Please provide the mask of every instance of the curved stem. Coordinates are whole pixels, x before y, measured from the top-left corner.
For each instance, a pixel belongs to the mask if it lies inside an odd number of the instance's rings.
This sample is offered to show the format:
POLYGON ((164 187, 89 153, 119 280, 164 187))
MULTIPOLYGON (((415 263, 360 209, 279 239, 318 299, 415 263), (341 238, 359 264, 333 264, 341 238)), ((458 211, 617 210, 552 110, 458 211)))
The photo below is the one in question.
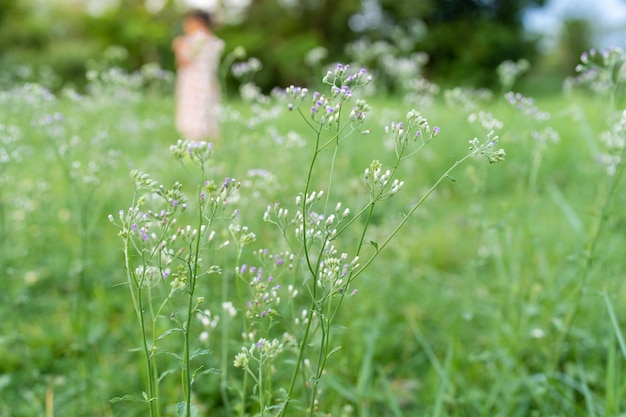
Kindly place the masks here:
POLYGON ((351 276, 348 283, 349 283, 366 270, 367 268, 389 243, 406 223, 413 214, 417 210, 439 185, 444 179, 448 178, 451 172, 462 163, 466 160, 478 154, 478 151, 473 151, 461 159, 456 161, 449 169, 444 172, 435 183, 431 186, 417 203, 416 202, 400 222, 388 236, 383 243, 379 245, 378 249, 375 254, 370 257, 360 269, 351 276))
POLYGON ((558 349, 554 351, 556 355, 553 360, 553 364, 555 367, 558 361, 558 356, 563 350, 566 339, 570 333, 578 313, 586 285, 600 235, 610 204, 612 198, 617 188, 624 170, 624 156, 626 156, 626 148, 620 156, 620 162, 614 175, 611 180, 601 205, 595 226, 592 231, 584 251, 584 261, 581 269, 579 283, 576 290, 573 308, 568 313, 564 321, 564 330, 557 342, 558 349))

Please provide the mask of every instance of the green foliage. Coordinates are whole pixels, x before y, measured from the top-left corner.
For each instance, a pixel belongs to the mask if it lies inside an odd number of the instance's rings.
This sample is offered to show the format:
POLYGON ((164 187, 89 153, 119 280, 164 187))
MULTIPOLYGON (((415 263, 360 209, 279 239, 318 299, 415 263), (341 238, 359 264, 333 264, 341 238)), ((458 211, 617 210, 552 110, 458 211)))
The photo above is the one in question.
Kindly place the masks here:
MULTIPOLYGON (((623 156, 624 120, 619 99, 582 93, 544 97, 530 103, 515 95, 507 97, 517 105, 467 89, 445 94, 423 109, 429 120, 443 129, 420 157, 397 171, 406 182, 401 192, 380 203, 384 212, 372 218, 363 252, 381 256, 355 283, 358 290, 337 316, 325 374, 317 380, 320 411, 340 416, 399 415, 618 415, 626 406, 623 334, 624 300, 623 272, 624 184, 600 162, 613 145, 613 156, 623 156), (486 113, 503 122, 501 141, 508 153, 507 162, 493 167, 471 162, 455 173, 455 182, 444 179, 427 204, 417 210, 393 245, 382 248, 386 236, 445 169, 468 152, 467 139, 484 134, 483 124, 496 123, 486 113), (546 128, 554 129, 564 141, 551 140, 546 128)), ((137 335, 137 314, 129 300, 116 229, 105 218, 133 199, 128 170, 159 172, 159 182, 170 184, 182 177, 189 192, 196 192, 190 172, 164 155, 178 138, 172 122, 172 96, 146 96, 141 88, 118 78, 93 80, 104 84, 85 97, 68 92, 55 97, 35 85, 24 85, 0 93, 0 160, 0 268, 5 278, 0 298, 0 334, 0 415, 144 416, 149 393, 142 394, 145 374, 137 335)), ((224 139, 217 148, 210 175, 227 173, 240 180, 241 215, 258 237, 251 247, 262 251, 277 242, 259 214, 278 201, 291 201, 303 187, 313 141, 283 102, 245 104, 234 100, 225 104, 224 139)), ((190 414, 224 416, 253 413, 259 396, 252 394, 241 409, 222 400, 241 393, 221 378, 243 378, 226 353, 240 350, 242 328, 225 313, 221 297, 245 299, 252 287, 225 268, 222 276, 204 276, 196 290, 208 309, 222 316, 219 326, 200 349, 187 352, 197 375, 190 414)), ((392 166, 395 156, 388 146, 383 126, 402 117, 405 106, 395 100, 378 97, 368 100, 375 110, 365 126, 372 133, 345 143, 347 154, 336 157, 335 178, 357 178, 334 185, 336 194, 358 200, 365 188, 360 177, 375 152, 384 166, 392 166)), ((621 91, 623 57, 615 51, 587 55, 579 73, 601 94, 621 91)), ((166 371, 183 355, 156 355, 163 404, 173 404, 162 415, 185 414, 187 406, 174 404, 180 396, 180 377, 166 371)), ((173 323, 168 307, 159 319, 155 338, 168 350, 181 332, 165 330, 173 323)), ((314 188, 326 187, 332 152, 320 152, 320 175, 311 178, 314 188)), ((290 378, 279 360, 265 365, 279 379, 290 378)), ((233 248, 214 262, 232 265, 239 257, 233 248)), ((201 322, 195 322, 191 338, 200 345, 201 322)), ((250 264, 259 258, 244 252, 239 261, 250 264)), ((229 231, 215 235, 218 240, 233 239, 229 231)), ((144 195, 151 205, 158 191, 144 195)), ((208 267, 215 258, 202 259, 208 267)))
MULTIPOLYGON (((365 36, 374 41, 384 40, 398 46, 402 57, 421 50, 431 57, 423 75, 432 80, 449 85, 459 83, 493 87, 496 83, 491 74, 494 67, 503 60, 536 59, 537 39, 527 39, 522 29, 520 14, 525 7, 545 3, 541 0, 521 0, 501 2, 481 2, 465 0, 380 1, 381 21, 359 32, 352 31, 351 18, 363 12, 361 0, 299 0, 295 1, 265 0, 254 1, 242 13, 240 21, 220 22, 215 31, 226 41, 227 53, 242 45, 249 55, 259 58, 265 66, 255 79, 262 90, 268 91, 274 87, 316 82, 312 69, 307 65, 305 57, 310 50, 319 46, 327 49, 328 55, 320 64, 346 61, 346 45, 365 36)), ((0 19, 0 66, 6 69, 19 65, 34 65, 34 80, 40 68, 46 64, 61 77, 52 87, 59 88, 62 80, 79 86, 85 83, 81 73, 86 62, 97 58, 103 49, 112 46, 123 46, 128 52, 128 58, 123 64, 126 69, 135 70, 147 63, 158 63, 162 68, 175 69, 170 42, 180 31, 181 10, 173 0, 166 1, 162 9, 155 13, 147 11, 144 0, 128 0, 98 16, 84 14, 83 7, 63 8, 60 3, 46 3, 37 9, 27 0, 17 2, 2 0, 0 19)), ((570 44, 586 45, 589 38, 583 30, 570 44)), ((575 55, 573 48, 567 58, 575 55)))

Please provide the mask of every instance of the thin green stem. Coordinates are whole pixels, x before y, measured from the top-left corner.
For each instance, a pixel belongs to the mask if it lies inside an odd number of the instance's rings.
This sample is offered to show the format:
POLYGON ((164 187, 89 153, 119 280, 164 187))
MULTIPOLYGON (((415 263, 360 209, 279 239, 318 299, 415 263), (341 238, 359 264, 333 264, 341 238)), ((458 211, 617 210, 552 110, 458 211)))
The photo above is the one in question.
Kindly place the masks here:
POLYGON ((610 180, 609 185, 601 205, 596 221, 584 250, 583 259, 583 263, 579 277, 579 281, 575 291, 575 297, 573 306, 569 311, 563 323, 564 330, 561 334, 557 342, 558 349, 554 351, 556 355, 553 360, 553 367, 558 363, 558 357, 563 351, 566 340, 570 333, 579 311, 585 289, 587 285, 590 270, 592 266, 596 249, 603 226, 605 222, 612 198, 614 196, 624 170, 624 162, 625 150, 620 157, 620 162, 618 165, 615 173, 610 180))
POLYGON ((455 163, 439 177, 437 181, 430 187, 417 203, 415 203, 399 223, 383 242, 378 247, 378 249, 375 254, 370 257, 360 269, 351 276, 349 283, 357 277, 367 269, 367 268, 373 261, 391 241, 402 228, 415 212, 426 200, 439 185, 445 179, 449 177, 450 173, 466 160, 477 155, 479 151, 473 151, 468 154, 459 160, 455 161, 455 163))

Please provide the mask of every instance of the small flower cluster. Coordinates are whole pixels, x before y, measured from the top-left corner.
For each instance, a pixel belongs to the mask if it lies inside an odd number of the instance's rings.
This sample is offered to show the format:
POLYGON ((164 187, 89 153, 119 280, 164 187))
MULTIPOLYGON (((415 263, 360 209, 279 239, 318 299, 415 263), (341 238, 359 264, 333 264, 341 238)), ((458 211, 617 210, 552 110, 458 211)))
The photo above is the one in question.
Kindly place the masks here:
POLYGON ((266 362, 271 361, 281 353, 284 345, 277 338, 270 341, 264 338, 261 338, 250 346, 250 348, 242 347, 242 350, 236 355, 233 363, 235 367, 247 369, 249 367, 250 361, 256 362, 259 367, 265 364, 266 362))
POLYGON ((392 173, 389 169, 383 172, 383 167, 381 162, 377 160, 373 160, 369 167, 365 169, 364 178, 366 185, 370 193, 370 197, 371 201, 382 200, 391 197, 403 187, 405 181, 399 181, 398 179, 394 179, 389 189, 387 191, 387 186, 391 179, 392 173))
MULTIPOLYGON (((367 74, 366 70, 362 69, 354 73, 349 73, 350 65, 337 64, 333 70, 329 70, 323 79, 324 84, 330 85, 330 92, 328 96, 317 91, 312 94, 312 104, 310 108, 310 117, 321 125, 326 127, 337 126, 340 120, 342 106, 353 98, 355 89, 367 85, 371 80, 371 76, 367 74)), ((289 109, 298 108, 302 103, 304 98, 308 94, 308 90, 298 87, 290 86, 285 91, 286 95, 289 99, 289 109)), ((358 100, 351 110, 349 117, 350 121, 357 124, 363 123, 370 106, 363 100, 358 100)))
POLYGON ((139 100, 144 86, 144 81, 141 73, 137 72, 129 73, 119 67, 111 67, 101 71, 94 69, 88 70, 86 76, 88 83, 87 88, 91 95, 105 99, 124 100, 139 100))
MULTIPOLYGON (((51 114, 45 114, 38 118, 31 121, 32 126, 45 129, 47 136, 63 142, 59 144, 59 154, 63 155, 67 153, 69 147, 67 138, 68 134, 66 128, 66 120, 64 115, 58 111, 51 114)), ((74 142, 78 136, 73 136, 70 141, 74 142)))
POLYGON ((414 144, 423 145, 429 142, 439 134, 440 128, 436 126, 431 129, 428 120, 421 115, 421 113, 414 109, 408 112, 406 116, 406 122, 393 122, 388 126, 385 127, 385 133, 393 135, 393 139, 396 155, 400 158, 405 158, 411 155, 416 151, 407 155, 405 152, 409 146, 414 144))
MULTIPOLYGON (((337 229, 340 223, 351 214, 349 208, 342 208, 340 201, 335 205, 335 212, 327 215, 313 211, 313 204, 321 198, 323 191, 317 193, 313 192, 305 198, 305 212, 308 216, 303 216, 303 212, 299 209, 296 214, 294 221, 296 224, 295 235, 300 238, 305 234, 308 241, 317 240, 324 242, 333 239, 337 234, 337 229)), ((300 195, 296 200, 296 205, 300 207, 300 195)))
POLYGON ((157 195, 161 196, 171 207, 175 208, 179 208, 179 207, 183 210, 185 210, 187 206, 187 197, 182 191, 182 184, 176 181, 171 188, 167 189, 161 185, 157 191, 157 195))
POLYGON ((228 228, 231 235, 238 248, 242 248, 256 241, 256 234, 250 231, 247 226, 242 226, 238 224, 229 224, 228 228))
POLYGON ((505 98, 509 103, 520 111, 524 115, 534 120, 539 121, 545 121, 550 119, 550 114, 546 112, 539 110, 535 104, 533 98, 526 97, 519 93, 509 92, 505 94, 505 98))
MULTIPOLYGON (((219 208, 223 208, 231 202, 237 200, 236 193, 242 185, 235 178, 226 177, 223 181, 221 185, 219 185, 212 180, 206 180, 203 184, 199 197, 202 202, 211 206, 213 210, 217 210, 219 208)), ((232 216, 236 216, 239 210, 235 210, 232 216)))
POLYGON ((358 71, 349 75, 350 65, 345 65, 338 63, 333 70, 328 70, 322 81, 324 83, 333 86, 347 86, 345 85, 356 87, 368 85, 372 80, 372 76, 368 74, 366 69, 362 68, 358 71))
POLYGON ((158 284, 162 277, 162 275, 159 268, 154 266, 140 266, 135 269, 135 273, 139 280, 142 286, 150 288, 158 284))
POLYGON ((201 323, 203 327, 203 331, 199 334, 199 339, 204 342, 208 342, 210 333, 209 334, 210 330, 215 329, 219 323, 221 317, 217 315, 213 316, 210 310, 206 309, 205 310, 197 311, 196 313, 196 317, 201 323))
POLYGON ((260 60, 254 57, 251 57, 246 61, 234 63, 231 68, 231 71, 234 77, 238 80, 244 80, 248 81, 255 74, 262 69, 262 64, 260 60))
POLYGON ((521 59, 516 62, 509 60, 507 60, 498 65, 496 69, 500 84, 505 91, 510 89, 519 77, 530 69, 530 63, 525 59, 521 59))
POLYGON ((436 84, 422 77, 418 76, 416 77, 412 77, 406 80, 403 85, 405 91, 404 98, 404 102, 413 105, 417 105, 421 107, 428 107, 432 105, 435 97, 440 92, 440 87, 436 84))
POLYGON ((253 255, 254 255, 258 258, 260 263, 266 268, 271 269, 274 271, 278 268, 285 266, 289 269, 293 269, 294 265, 295 255, 289 251, 285 251, 277 253, 272 253, 266 248, 264 249, 260 249, 253 251, 253 255))
MULTIPOLYGON (((21 136, 22 136, 20 128, 15 125, 7 125, 0 123, 0 166, 7 164, 11 161, 20 163, 22 159, 22 155, 28 148, 20 144, 21 136)), ((0 178, 0 184, 2 182, 0 178)))
MULTIPOLYGON (((364 100, 360 99, 357 100, 350 113, 349 118, 353 121, 359 124, 363 123, 365 119, 366 115, 371 109, 371 106, 364 100)), ((366 133, 368 132, 363 132, 366 133)))
POLYGON ((609 130, 602 133, 600 137, 600 141, 604 145, 605 151, 599 157, 601 163, 605 164, 608 175, 614 175, 616 172, 619 165, 623 163, 623 159, 625 155, 626 149, 626 109, 621 114, 619 119, 613 124, 609 130))
POLYGON ((274 283, 275 279, 272 275, 265 276, 263 267, 250 266, 243 264, 238 271, 239 276, 249 279, 249 285, 252 291, 252 298, 247 303, 246 317, 251 320, 256 319, 262 319, 268 317, 272 317, 277 314, 276 307, 282 301, 278 291, 281 290, 281 285, 274 283))
POLYGON ((298 87, 291 85, 285 89, 285 95, 289 101, 288 106, 289 110, 300 107, 304 100, 308 94, 308 88, 298 87))
POLYGON ((482 155, 486 157, 490 163, 497 163, 503 161, 506 155, 505 150, 500 148, 496 150, 495 147, 498 142, 499 138, 494 131, 490 131, 487 135, 486 141, 482 143, 476 138, 469 141, 469 149, 473 156, 482 155))
POLYGON ((565 83, 565 89, 569 90, 574 86, 585 86, 596 93, 603 94, 614 92, 617 86, 623 84, 626 79, 626 58, 621 48, 614 47, 598 51, 595 49, 582 53, 580 59, 581 63, 576 66, 575 70, 579 75, 573 78, 567 79, 565 83))
POLYGON ((262 192, 271 195, 273 195, 279 186, 278 178, 271 172, 265 169, 257 168, 259 169, 251 169, 247 171, 246 177, 242 182, 242 187, 248 190, 252 197, 256 198, 260 197, 262 192))
POLYGON ((493 99, 493 93, 487 89, 474 89, 463 87, 455 87, 455 88, 444 90, 444 100, 448 106, 461 109, 464 112, 470 113, 476 111, 481 108, 481 103, 489 101, 493 99))
POLYGON ((316 281, 320 287, 325 289, 327 295, 331 296, 344 293, 349 283, 348 278, 350 273, 359 267, 358 261, 360 257, 356 256, 350 261, 347 253, 343 253, 339 255, 334 245, 328 245, 324 252, 323 258, 319 263, 320 271, 316 281))
POLYGON ((503 127, 503 123, 499 120, 494 117, 492 113, 488 112, 485 112, 481 110, 476 113, 471 113, 468 117, 468 123, 477 123, 486 131, 490 131, 500 129, 503 127))
POLYGON ((545 149, 549 143, 556 143, 560 141, 560 136, 558 132, 552 128, 548 126, 541 130, 532 130, 530 133, 531 137, 535 140, 538 146, 541 150, 545 149))
POLYGON ((317 46, 308 51, 305 57, 305 63, 311 68, 316 68, 328 55, 328 51, 325 47, 321 46, 317 46))
MULTIPOLYGON (((317 121, 323 125, 332 125, 337 122, 338 122, 340 113, 341 105, 340 103, 334 104, 329 97, 322 95, 318 92, 314 92, 313 97, 313 104, 310 111, 312 119, 317 121)), ((340 91, 343 99, 348 100, 351 98, 352 92, 346 87, 340 91)), ((338 89, 338 87, 333 86, 333 89, 338 89)), ((337 96, 340 93, 336 93, 337 96)))
POLYGON ((213 144, 205 141, 200 141, 178 140, 176 144, 170 146, 170 150, 176 159, 180 161, 187 157, 188 157, 195 163, 199 165, 204 165, 212 155, 213 151, 213 144))

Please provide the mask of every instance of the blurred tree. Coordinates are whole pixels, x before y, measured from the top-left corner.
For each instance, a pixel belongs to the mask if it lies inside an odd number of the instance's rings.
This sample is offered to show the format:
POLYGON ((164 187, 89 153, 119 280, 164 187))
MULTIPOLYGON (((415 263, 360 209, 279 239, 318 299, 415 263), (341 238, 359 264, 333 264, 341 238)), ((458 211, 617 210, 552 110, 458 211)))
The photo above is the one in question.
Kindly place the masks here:
POLYGON ((127 69, 136 69, 147 62, 158 62, 168 69, 173 69, 173 54, 170 45, 173 35, 178 29, 180 16, 173 0, 168 0, 158 12, 152 13, 146 8, 144 0, 125 0, 119 9, 113 8, 99 16, 83 15, 84 25, 88 36, 102 44, 121 46, 125 48, 128 52, 127 69))
MULTIPOLYGON (((319 46, 326 48, 329 61, 346 60, 345 45, 363 36, 389 40, 397 46, 402 55, 424 50, 431 58, 425 74, 437 82, 466 83, 486 85, 496 80, 494 69, 503 60, 525 58, 532 60, 537 50, 536 40, 524 37, 521 14, 525 7, 544 4, 545 0, 260 0, 252 0, 236 23, 227 22, 217 29, 217 34, 227 42, 227 53, 238 46, 244 46, 249 56, 257 56, 263 62, 263 69, 254 79, 265 91, 277 85, 309 83, 313 69, 306 66, 306 53, 319 46)), ((84 71, 85 63, 99 55, 106 46, 121 45, 128 51, 127 69, 133 70, 148 62, 158 62, 165 68, 174 69, 170 42, 180 29, 180 0, 167 0, 158 11, 146 9, 146 0, 123 0, 115 7, 98 16, 86 14, 80 3, 66 3, 66 11, 52 10, 56 2, 36 4, 54 12, 37 11, 31 0, 0 0, 0 63, 47 62, 65 78, 78 79, 84 71)), ((227 0, 219 0, 223 8, 227 0)))
MULTIPOLYGON (((508 59, 516 60, 522 58, 533 59, 537 52, 537 39, 529 39, 525 37, 522 21, 522 11, 529 6, 542 6, 547 0, 424 0, 419 2, 390 0, 380 0, 380 5, 385 17, 384 21, 404 26, 413 19, 419 18, 426 24, 428 31, 422 41, 417 44, 417 49, 424 51, 431 57, 429 68, 430 76, 438 80, 446 80, 453 83, 464 82, 483 85, 490 85, 497 82, 494 72, 495 67, 501 62, 508 59)), ((383 27, 382 33, 388 30, 383 27)))
POLYGON ((264 69, 254 80, 266 90, 278 85, 284 86, 293 83, 301 84, 309 81, 310 74, 305 65, 305 55, 312 49, 318 46, 328 48, 329 56, 340 60, 345 43, 356 37, 348 25, 349 18, 360 9, 360 0, 253 0, 246 12, 244 20, 240 24, 223 28, 219 31, 230 49, 240 46, 244 47, 249 55, 258 57, 263 63, 264 69))
POLYGON ((564 21, 560 33, 559 39, 555 49, 554 54, 558 57, 557 62, 559 72, 571 75, 575 74, 575 67, 580 61, 580 57, 582 53, 592 48, 592 29, 589 21, 582 19, 569 19, 564 21))

